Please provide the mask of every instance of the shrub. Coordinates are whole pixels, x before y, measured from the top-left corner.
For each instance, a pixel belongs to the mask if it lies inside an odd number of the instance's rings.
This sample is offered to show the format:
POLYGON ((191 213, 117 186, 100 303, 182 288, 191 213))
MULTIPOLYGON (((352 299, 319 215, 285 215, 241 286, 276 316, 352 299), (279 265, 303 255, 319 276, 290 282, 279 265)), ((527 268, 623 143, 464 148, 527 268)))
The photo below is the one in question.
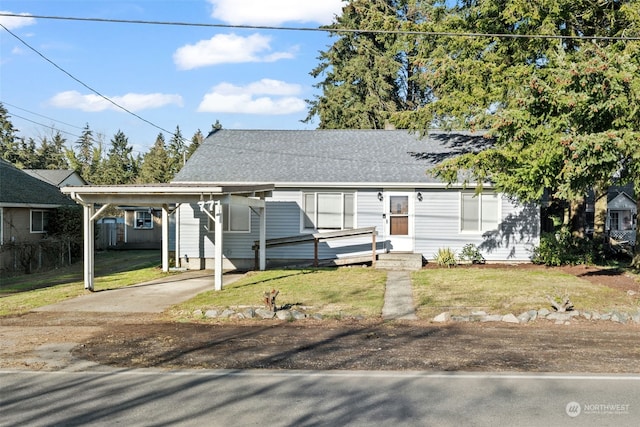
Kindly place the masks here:
POLYGON ((459 255, 460 261, 469 261, 473 264, 485 264, 485 259, 479 250, 476 245, 469 243, 463 247, 459 255))
POLYGON ((449 268, 456 265, 457 263, 456 255, 455 251, 454 251, 449 248, 440 248, 435 256, 435 259, 438 265, 443 267, 445 266, 449 268))
POLYGON ((533 263, 554 266, 584 264, 591 264, 602 261, 604 258, 602 243, 586 238, 575 237, 567 228, 563 228, 554 233, 545 233, 541 236, 540 245, 533 248, 531 259, 533 263))

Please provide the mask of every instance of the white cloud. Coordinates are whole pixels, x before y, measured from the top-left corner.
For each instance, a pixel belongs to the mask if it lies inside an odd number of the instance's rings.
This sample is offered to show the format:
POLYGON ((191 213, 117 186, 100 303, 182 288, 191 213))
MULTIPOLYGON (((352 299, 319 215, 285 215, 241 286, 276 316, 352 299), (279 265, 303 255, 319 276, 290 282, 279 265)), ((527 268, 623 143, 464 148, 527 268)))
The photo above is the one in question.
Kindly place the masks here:
MULTIPOLYGON (((112 110, 122 111, 122 110, 98 95, 92 94, 84 95, 76 91, 65 91, 57 94, 50 99, 49 103, 56 107, 72 109, 76 109, 89 112, 97 112, 111 109, 112 110)), ((172 104, 179 106, 183 105, 182 97, 178 95, 156 93, 148 94, 142 94, 131 93, 121 96, 109 97, 117 104, 133 112, 149 109, 158 108, 172 104)))
MULTIPOLYGON (((36 22, 35 18, 30 17, 28 13, 20 13, 21 17, 16 17, 0 16, 0 23, 8 29, 10 30, 15 29, 26 26, 35 24, 36 22)), ((5 11, 0 11, 0 13, 14 14, 13 12, 5 11)))
POLYGON ((276 115, 283 115, 305 111, 306 105, 304 99, 294 96, 302 92, 300 85, 269 79, 263 79, 244 86, 237 86, 230 83, 221 83, 212 88, 211 92, 205 95, 197 111, 202 112, 230 113, 276 115))
POLYGON ((207 0, 213 5, 212 17, 234 25, 279 25, 285 22, 314 22, 322 25, 332 23, 334 16, 340 14, 343 6, 343 0, 207 0))
POLYGON ((293 58, 293 52, 281 52, 269 53, 271 38, 256 33, 247 37, 240 36, 233 34, 219 34, 207 40, 202 40, 192 45, 188 45, 178 48, 172 57, 179 69, 191 69, 206 66, 225 63, 262 62, 273 62, 277 60, 293 58))

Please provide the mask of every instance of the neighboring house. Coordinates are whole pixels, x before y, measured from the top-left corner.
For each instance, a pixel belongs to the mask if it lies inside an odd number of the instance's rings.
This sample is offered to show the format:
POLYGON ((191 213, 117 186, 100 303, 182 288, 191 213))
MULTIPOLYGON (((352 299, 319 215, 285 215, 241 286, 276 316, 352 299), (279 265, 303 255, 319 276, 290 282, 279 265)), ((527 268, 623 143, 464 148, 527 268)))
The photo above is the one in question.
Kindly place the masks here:
POLYGON ((637 209, 636 200, 629 194, 633 194, 632 188, 627 188, 623 189, 613 189, 608 193, 607 213, 606 226, 605 228, 610 237, 618 241, 624 242, 628 242, 633 245, 635 244, 637 221, 637 209))
POLYGON ((87 185, 87 183, 75 170, 59 169, 52 170, 46 169, 24 169, 23 171, 28 174, 43 181, 60 188, 67 186, 87 185))
MULTIPOLYGON (((450 187, 426 174, 427 169, 447 158, 466 152, 483 150, 489 143, 482 135, 465 132, 431 132, 425 138, 401 130, 316 130, 312 131, 246 130, 220 130, 210 134, 171 183, 262 184, 273 184, 275 188, 266 204, 266 239, 367 227, 377 227, 377 252, 410 252, 422 254, 425 259, 432 260, 441 247, 459 251, 467 244, 475 244, 488 261, 530 261, 531 247, 539 243, 540 227, 540 210, 538 205, 518 203, 495 192, 486 184, 481 194, 476 195, 474 189, 456 185, 450 187)), ((188 267, 210 267, 214 256, 213 229, 206 213, 196 204, 183 204, 176 214, 177 256, 182 260, 189 259, 188 267)), ((248 268, 253 265, 254 253, 251 246, 259 237, 259 217, 246 206, 224 206, 224 256, 227 267, 248 268)), ((320 259, 329 260, 371 253, 371 237, 324 241, 318 249, 320 259)), ((267 265, 307 261, 314 258, 314 244, 306 243, 297 245, 268 247, 266 253, 267 265)))
POLYGON ((61 206, 75 206, 74 202, 68 197, 62 194, 56 186, 43 181, 28 174, 9 163, 0 159, 0 247, 0 270, 14 270, 20 268, 21 258, 27 255, 18 253, 16 248, 21 248, 30 243, 36 243, 47 237, 49 215, 53 211, 61 206), (13 250, 7 250, 10 246, 13 250))

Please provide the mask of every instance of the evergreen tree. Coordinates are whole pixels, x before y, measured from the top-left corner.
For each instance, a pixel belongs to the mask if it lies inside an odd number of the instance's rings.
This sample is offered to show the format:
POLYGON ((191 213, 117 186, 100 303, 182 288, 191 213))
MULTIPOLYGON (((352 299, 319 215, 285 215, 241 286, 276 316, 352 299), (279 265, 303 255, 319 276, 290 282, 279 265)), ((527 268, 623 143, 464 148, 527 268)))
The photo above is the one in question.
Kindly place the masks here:
POLYGON ((153 146, 144 156, 141 163, 140 172, 137 182, 142 184, 151 183, 169 183, 173 177, 171 170, 171 165, 169 161, 169 157, 166 149, 164 135, 159 133, 153 146))
POLYGON ((180 130, 179 126, 176 126, 176 129, 169 141, 168 148, 168 153, 172 176, 175 176, 183 166, 186 160, 186 147, 185 140, 180 130))
POLYGON ((191 156, 198 148, 203 142, 204 140, 204 136, 200 130, 198 129, 194 135, 193 136, 187 150, 186 155, 186 160, 188 160, 191 156))
POLYGON ((32 168, 36 169, 67 169, 69 166, 68 162, 65 156, 65 147, 66 141, 62 136, 60 132, 56 132, 50 142, 46 136, 41 138, 40 145, 36 150, 36 165, 32 165, 32 168))
POLYGON ((7 110, 5 108, 1 102, 0 105, 0 154, 1 158, 17 166, 19 159, 19 138, 16 136, 18 131, 14 128, 7 110))
POLYGON ((67 150, 67 158, 69 159, 70 167, 80 174, 85 181, 92 184, 97 184, 97 173, 101 159, 102 150, 101 145, 97 145, 93 133, 88 124, 86 124, 79 139, 75 144, 75 150, 67 150))
POLYGON ((133 147, 129 145, 128 139, 123 132, 119 130, 110 141, 111 145, 106 158, 103 163, 104 167, 101 172, 100 183, 107 185, 130 184, 134 182, 136 177, 136 165, 132 153, 133 147))
MULTIPOLYGON (((320 63, 310 74, 316 79, 323 74, 324 80, 315 86, 322 89, 323 94, 308 102, 310 108, 306 121, 319 117, 319 128, 326 129, 335 128, 380 129, 386 126, 392 114, 399 111, 414 110, 424 102, 428 92, 420 88, 420 81, 415 78, 420 69, 414 60, 418 43, 428 42, 391 33, 354 32, 333 32, 338 39, 327 51, 321 52, 320 63)), ((399 0, 352 0, 345 5, 341 14, 329 28, 396 31, 424 19, 414 1, 399 0)))

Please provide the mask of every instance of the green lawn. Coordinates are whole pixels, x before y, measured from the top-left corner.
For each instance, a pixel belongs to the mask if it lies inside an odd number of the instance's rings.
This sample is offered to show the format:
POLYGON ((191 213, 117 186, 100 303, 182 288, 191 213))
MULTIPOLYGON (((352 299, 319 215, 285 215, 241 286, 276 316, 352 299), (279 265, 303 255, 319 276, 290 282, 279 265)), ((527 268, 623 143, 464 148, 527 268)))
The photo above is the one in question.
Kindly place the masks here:
POLYGON ((418 314, 421 318, 430 318, 444 311, 448 311, 454 314, 467 314, 475 310, 482 310, 492 314, 518 314, 529 309, 551 308, 546 296, 560 296, 566 292, 577 310, 607 311, 609 310, 638 311, 640 301, 638 295, 630 296, 625 292, 598 285, 554 269, 542 270, 507 268, 463 268, 422 270, 413 274, 414 298, 418 314))
POLYGON ((322 314, 326 316, 359 315, 370 317, 380 316, 382 309, 386 279, 386 272, 368 268, 339 268, 333 269, 273 270, 262 272, 250 272, 238 281, 227 286, 221 291, 208 291, 182 304, 173 307, 171 313, 177 317, 187 315, 198 309, 205 311, 212 308, 223 308, 249 306, 258 307, 263 306, 262 295, 266 292, 276 288, 279 292, 276 302, 277 306, 289 305, 293 307, 306 307, 309 312, 322 314))

